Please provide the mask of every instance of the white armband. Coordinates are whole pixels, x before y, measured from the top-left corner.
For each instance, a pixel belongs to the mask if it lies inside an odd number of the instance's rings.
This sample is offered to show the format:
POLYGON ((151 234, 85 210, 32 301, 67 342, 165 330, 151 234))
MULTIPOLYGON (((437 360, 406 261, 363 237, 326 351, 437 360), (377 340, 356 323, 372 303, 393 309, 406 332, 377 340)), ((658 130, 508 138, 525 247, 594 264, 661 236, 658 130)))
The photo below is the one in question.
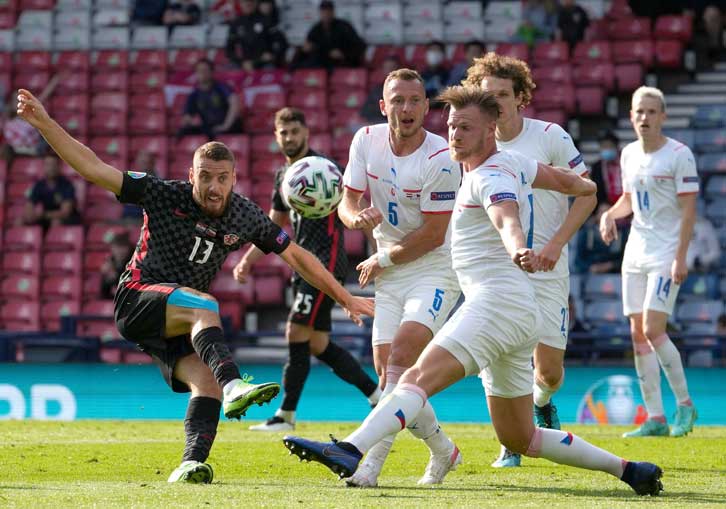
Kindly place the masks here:
POLYGON ((383 249, 378 255, 378 263, 381 268, 386 268, 395 264, 391 259, 389 249, 383 249))

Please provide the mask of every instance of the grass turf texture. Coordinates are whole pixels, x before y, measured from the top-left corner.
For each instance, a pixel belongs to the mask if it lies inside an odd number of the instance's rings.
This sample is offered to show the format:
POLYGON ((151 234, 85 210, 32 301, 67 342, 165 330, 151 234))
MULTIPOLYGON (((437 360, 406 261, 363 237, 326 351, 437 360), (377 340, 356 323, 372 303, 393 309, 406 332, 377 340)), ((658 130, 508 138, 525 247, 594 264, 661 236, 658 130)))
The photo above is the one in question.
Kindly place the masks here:
MULTIPOLYGON (((429 458, 425 446, 403 431, 399 436, 381 477, 379 489, 347 489, 326 468, 318 464, 300 463, 288 454, 281 441, 282 433, 247 432, 248 421, 222 423, 209 462, 216 472, 213 485, 167 484, 166 478, 179 463, 184 440, 182 421, 80 421, 68 423, 21 421, 4 421, 0 427, 0 463, 4 472, 0 483, 0 507, 54 507, 275 507, 393 507, 398 508, 446 507, 627 508, 638 507, 723 507, 726 502, 726 427, 697 427, 687 438, 620 439, 624 427, 565 426, 571 431, 612 452, 630 459, 649 460, 664 468, 664 491, 659 498, 637 497, 628 486, 608 474, 556 465, 545 460, 524 458, 522 469, 495 469, 488 466, 500 450, 490 425, 445 425, 463 452, 464 464, 450 474, 442 486, 427 489, 415 486, 429 458)), ((355 427, 351 424, 319 423, 298 425, 295 434, 325 441, 329 432, 341 438, 355 427)))

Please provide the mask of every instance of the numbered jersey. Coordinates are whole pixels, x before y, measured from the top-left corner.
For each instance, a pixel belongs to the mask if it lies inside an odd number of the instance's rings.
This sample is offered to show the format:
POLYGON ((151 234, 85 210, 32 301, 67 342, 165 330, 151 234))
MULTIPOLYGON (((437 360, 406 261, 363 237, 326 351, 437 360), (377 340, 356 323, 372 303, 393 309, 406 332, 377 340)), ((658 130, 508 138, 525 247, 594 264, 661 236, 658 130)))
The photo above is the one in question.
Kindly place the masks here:
MULTIPOLYGON (((570 170, 580 175, 585 175, 588 171, 581 154, 566 131, 556 124, 524 117, 522 130, 518 136, 507 142, 497 141, 497 147, 501 150, 515 150, 542 163, 570 170)), ((534 232, 534 248, 539 252, 560 228, 568 213, 569 208, 567 196, 557 192, 539 189, 534 189, 534 209, 535 213, 534 232)), ((555 267, 552 271, 530 274, 535 279, 560 279, 568 276, 568 247, 565 246, 555 267)))
POLYGON ((681 212, 678 195, 698 193, 699 183, 694 156, 688 147, 668 137, 665 145, 655 152, 644 153, 639 141, 631 143, 624 148, 621 154, 621 165, 624 192, 629 194, 633 211, 631 231, 626 246, 624 260, 646 263, 661 262, 670 263, 676 251, 680 232, 681 212))
MULTIPOLYGON (((384 220, 373 232, 380 248, 390 248, 423 224, 423 214, 448 214, 452 212, 461 179, 459 165, 450 159, 447 142, 440 136, 427 132, 424 142, 414 153, 403 157, 395 156, 390 148, 388 123, 361 128, 355 135, 351 145, 349 161, 343 178, 346 187, 359 192, 370 191, 372 205, 383 213, 384 220)), ((430 253, 449 259, 449 232, 445 243, 430 253)))
POLYGON ((529 248, 533 245, 532 224, 536 224, 535 212, 532 206, 533 200, 532 183, 537 175, 537 161, 514 151, 501 151, 493 155, 472 171, 465 173, 452 219, 452 256, 453 266, 465 295, 469 289, 502 278, 507 281, 507 292, 516 280, 526 287, 532 286, 525 273, 513 263, 500 235, 487 214, 487 209, 494 204, 510 201, 517 202, 520 222, 529 248))
POLYGON ((187 182, 162 180, 144 173, 128 172, 124 174, 119 201, 141 205, 144 210, 144 221, 136 249, 119 282, 137 281, 148 283, 175 283, 205 292, 220 269, 229 252, 239 249, 248 242, 252 242, 265 253, 282 253, 291 242, 286 233, 270 220, 263 210, 245 197, 232 193, 227 210, 221 217, 206 216, 192 198, 192 185, 187 182))

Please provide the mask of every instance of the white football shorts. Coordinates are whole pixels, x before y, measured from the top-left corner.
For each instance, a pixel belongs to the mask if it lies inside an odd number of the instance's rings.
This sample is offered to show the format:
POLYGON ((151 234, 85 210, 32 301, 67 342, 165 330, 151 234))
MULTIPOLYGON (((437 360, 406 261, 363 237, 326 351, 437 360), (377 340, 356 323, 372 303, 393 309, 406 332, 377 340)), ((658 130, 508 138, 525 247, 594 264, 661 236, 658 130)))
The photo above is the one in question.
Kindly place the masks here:
POLYGON ((530 279, 534 287, 537 302, 539 306, 542 320, 537 332, 539 344, 540 343, 562 350, 566 349, 569 327, 569 308, 568 304, 569 290, 569 277, 560 279, 530 279))
POLYGON ((623 262, 622 274, 623 306, 624 315, 628 316, 641 313, 645 310, 659 311, 671 316, 680 287, 671 280, 671 263, 654 265, 640 266, 623 262))

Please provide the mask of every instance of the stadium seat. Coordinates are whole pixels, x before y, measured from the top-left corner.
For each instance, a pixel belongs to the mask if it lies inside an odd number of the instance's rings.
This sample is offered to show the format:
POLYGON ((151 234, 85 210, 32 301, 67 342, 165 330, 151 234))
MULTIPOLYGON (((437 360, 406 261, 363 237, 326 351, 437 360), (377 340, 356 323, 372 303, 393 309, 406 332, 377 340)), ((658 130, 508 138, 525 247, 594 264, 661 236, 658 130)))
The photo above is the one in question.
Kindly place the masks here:
POLYGON ((4 275, 29 275, 38 276, 41 271, 41 261, 40 254, 34 250, 27 252, 6 252, 2 258, 2 271, 4 275))
POLYGON ((299 90, 291 90, 288 96, 288 104, 293 107, 300 108, 316 108, 325 111, 327 107, 327 92, 324 90, 311 89, 301 94, 299 90))
POLYGON ((643 66, 639 63, 628 63, 626 64, 616 64, 615 69, 616 87, 618 92, 631 92, 638 88, 644 82, 644 73, 643 66))
POLYGON ((560 84, 547 85, 549 84, 543 84, 535 90, 533 105, 538 111, 541 109, 560 109, 569 114, 574 113, 576 101, 574 87, 560 84))
POLYGON ((167 77, 165 70, 154 70, 152 71, 136 72, 132 72, 130 76, 130 85, 131 89, 138 93, 141 92, 163 92, 167 77))
POLYGON ((705 196, 707 200, 722 200, 726 199, 726 175, 714 175, 709 178, 705 188, 705 196))
POLYGON ((22 69, 24 71, 41 72, 46 71, 50 71, 52 66, 51 53, 46 51, 20 51, 15 54, 16 68, 22 69))
POLYGON ((100 110, 109 110, 115 112, 121 112, 125 114, 128 110, 128 100, 125 92, 100 92, 92 94, 91 103, 94 113, 98 112, 100 110))
POLYGON ((622 302, 620 300, 608 299, 597 300, 585 305, 584 312, 584 320, 589 323, 595 326, 605 323, 616 324, 621 323, 625 323, 625 318, 623 314, 622 302))
POLYGON ((706 217, 713 222, 715 226, 722 226, 726 225, 726 209, 720 201, 713 201, 707 205, 706 210, 706 217))
POLYGON ((52 112, 67 111, 79 112, 87 116, 90 107, 90 98, 88 94, 83 93, 69 94, 58 95, 51 98, 50 104, 52 112))
POLYGON ((331 117, 330 119, 331 125, 334 129, 338 128, 342 128, 353 131, 357 130, 361 126, 370 124, 370 122, 362 117, 359 112, 360 108, 352 107, 354 108, 337 107, 329 111, 331 117))
POLYGON ((0 72, 8 72, 12 70, 13 66, 13 58, 12 53, 8 52, 0 52, 0 72))
POLYGON ((685 43, 690 42, 693 34, 693 17, 686 15, 665 15, 657 18, 655 23, 654 36, 657 39, 675 39, 685 43))
POLYGON ((84 234, 83 227, 79 225, 55 225, 50 227, 46 233, 43 246, 43 251, 82 251, 84 248, 84 234))
POLYGON ((23 180, 19 181, 12 180, 7 184, 6 191, 6 196, 8 203, 14 203, 25 204, 29 198, 33 185, 34 185, 32 181, 23 180))
POLYGON ((219 302, 219 308, 220 316, 224 319, 228 319, 234 332, 240 331, 243 327, 244 306, 238 298, 234 300, 225 300, 219 302))
POLYGON ((672 138, 689 147, 693 148, 696 144, 696 130, 690 129, 664 129, 664 134, 667 136, 672 138))
POLYGON ((344 243, 345 249, 349 257, 353 259, 361 259, 366 257, 366 240, 365 236, 361 230, 353 230, 345 229, 344 234, 344 243))
POLYGON ((89 224, 101 219, 108 221, 118 221, 122 218, 124 206, 120 203, 112 201, 105 202, 89 205, 84 209, 82 217, 84 224, 89 224))
POLYGON ((170 39, 169 40, 169 47, 174 48, 201 48, 207 46, 207 27, 204 25, 176 25, 172 30, 170 39))
POLYGON ((608 25, 608 21, 602 18, 598 19, 593 19, 591 16, 590 22, 586 29, 584 40, 607 40, 609 37, 608 25))
POLYGON ((109 255, 108 249, 103 251, 86 251, 83 260, 84 264, 83 269, 85 273, 94 272, 98 272, 105 262, 109 255))
POLYGON ((569 48, 566 42, 559 41, 557 42, 551 42, 541 43, 535 46, 534 50, 533 59, 537 66, 544 66, 556 63, 569 62, 569 48))
POLYGON ((369 43, 377 45, 399 45, 403 44, 403 23, 399 20, 375 20, 377 21, 367 23, 366 28, 363 35, 363 39, 369 43))
POLYGON ((109 49, 92 53, 91 59, 92 67, 96 72, 105 71, 127 70, 129 66, 129 52, 117 49, 109 49))
POLYGON ((198 61, 207 57, 205 49, 198 49, 187 48, 185 49, 179 49, 168 52, 167 58, 168 66, 173 72, 184 71, 192 71, 198 61))
POLYGON ((332 92, 329 101, 330 108, 346 107, 344 108, 358 108, 362 107, 366 99, 366 92, 359 90, 336 90, 332 92))
POLYGON ((42 303, 40 309, 40 321, 42 330, 53 332, 59 332, 61 327, 61 319, 64 317, 79 314, 80 308, 80 303, 76 301, 55 300, 42 303))
POLYGON ((335 68, 332 72, 329 79, 329 88, 332 90, 343 89, 354 89, 359 88, 363 89, 366 87, 368 71, 364 68, 335 68))
POLYGON ((124 96, 129 87, 129 77, 126 70, 120 70, 112 71, 106 70, 104 71, 96 72, 91 74, 91 88, 95 94, 103 92, 122 92, 124 96))
POLYGON ((85 300, 100 299, 101 274, 97 273, 85 273, 83 280, 82 295, 82 299, 85 300))
POLYGON ((267 110, 272 112, 284 107, 287 101, 285 94, 282 92, 261 92, 253 95, 250 102, 245 106, 254 109, 263 110, 267 110))
POLYGON ((665 68, 679 68, 682 66, 683 56, 683 46, 680 41, 672 40, 656 40, 654 54, 655 52, 655 63, 658 67, 665 68))
POLYGON ((131 45, 132 49, 142 50, 143 49, 166 49, 168 42, 168 34, 167 27, 163 26, 138 26, 133 30, 131 38, 131 45))
MULTIPOLYGON (((726 132, 722 129, 701 129, 695 131, 695 138, 694 142, 696 151, 701 152, 726 152, 726 132)), ((687 144, 685 141, 679 139, 682 143, 687 144)))
POLYGON ((141 150, 145 150, 157 155, 157 159, 161 157, 165 159, 169 148, 168 140, 166 136, 162 135, 145 135, 143 136, 132 136, 130 139, 130 153, 135 155, 141 150))
POLYGON ((38 302, 6 302, 0 309, 0 321, 2 322, 4 330, 10 330, 20 332, 40 331, 40 307, 38 302))
POLYGON ((2 280, 0 284, 0 296, 2 296, 2 300, 9 301, 9 300, 38 301, 40 288, 39 276, 17 275, 10 275, 2 280))
POLYGON ((279 306, 284 304, 284 294, 285 282, 283 278, 279 276, 256 276, 254 282, 254 303, 258 306, 279 306))
POLYGON ((702 105, 698 106, 696 112, 691 120, 691 126, 699 128, 726 128, 726 106, 713 104, 715 105, 702 105))
POLYGON ((190 160, 193 154, 197 148, 208 141, 207 137, 202 135, 186 135, 176 141, 174 148, 175 153, 185 157, 190 160))
POLYGON ((544 81, 569 84, 572 83, 572 67, 568 64, 555 64, 542 67, 537 67, 532 70, 533 77, 536 83, 539 84, 544 81))
MULTIPOLYGON (((251 156, 253 160, 273 156, 280 154, 280 150, 275 139, 274 135, 266 134, 262 134, 260 135, 255 135, 251 137, 251 156)), ((255 173, 253 166, 253 177, 255 173)))
POLYGON ((564 128, 567 124, 568 116, 563 110, 559 109, 549 109, 547 110, 538 110, 534 117, 544 121, 553 123, 558 125, 564 128))
POLYGON ((680 322, 709 322, 713 323, 717 321, 718 317, 722 314, 724 305, 722 300, 704 300, 702 301, 687 301, 678 306, 677 311, 677 317, 680 322))
POLYGON ((17 157, 13 159, 8 177, 10 181, 16 180, 21 180, 31 184, 34 181, 40 178, 44 175, 44 163, 42 158, 38 157, 17 157))
POLYGON ((722 172, 726 172, 726 152, 722 152, 720 153, 710 153, 701 155, 698 159, 698 165, 699 171, 722 172))
POLYGON ((81 312, 83 315, 104 317, 109 318, 113 318, 114 314, 114 304, 113 300, 101 299, 97 300, 90 300, 82 304, 81 312))
POLYGON ((12 82, 14 89, 24 88, 33 91, 41 91, 51 78, 49 71, 25 71, 14 74, 12 82))
POLYGON ((622 295, 621 278, 620 274, 588 274, 584 282, 584 297, 586 300, 605 299, 620 299, 622 295))
POLYGON ((291 84, 296 88, 305 88, 326 90, 327 86, 328 78, 326 71, 321 69, 298 69, 293 72, 291 78, 291 84))
POLYGON ((614 41, 612 44, 612 52, 613 60, 616 64, 621 63, 629 63, 638 62, 647 68, 651 67, 654 61, 654 49, 653 42, 647 38, 647 40, 627 41, 614 41))
POLYGON ((242 296, 242 285, 236 281, 232 275, 231 271, 218 273, 210 286, 209 293, 217 299, 220 300, 240 300, 242 296))
POLYGON ((250 139, 248 135, 232 134, 225 134, 217 136, 217 139, 229 147, 234 153, 236 157, 247 159, 250 154, 250 139))
POLYGON ((92 337, 97 338, 102 342, 108 342, 116 340, 123 339, 112 318, 107 320, 78 320, 77 334, 81 337, 92 337))
POLYGON ((600 41, 583 41, 578 43, 575 47, 573 54, 573 60, 579 64, 582 64, 589 61, 609 63, 612 59, 610 42, 606 40, 604 41, 600 41))
POLYGON ((15 226, 6 229, 4 233, 4 251, 9 251, 40 252, 43 240, 43 231, 41 226, 15 226))
POLYGON ((615 73, 614 66, 610 63, 586 63, 579 65, 574 69, 574 80, 578 88, 585 86, 592 86, 601 88, 608 92, 613 91, 615 87, 615 73))
POLYGON ((95 152, 99 155, 102 159, 106 157, 119 158, 124 160, 128 159, 129 149, 129 140, 127 136, 123 135, 118 135, 116 136, 99 136, 91 138, 89 146, 95 152))
POLYGON ((146 111, 159 112, 164 113, 166 108, 166 102, 164 94, 161 92, 146 92, 144 93, 131 95, 129 101, 132 113, 142 113, 146 111))
POLYGON ((424 120, 424 127, 429 131, 435 133, 439 133, 446 132, 448 128, 447 123, 448 116, 443 109, 431 109, 427 115, 424 120))
POLYGON ((332 138, 328 131, 322 132, 312 133, 309 138, 309 145, 315 150, 321 153, 326 155, 331 153, 332 149, 332 138))
MULTIPOLYGON (((101 135, 115 135, 127 133, 127 115, 125 111, 116 111, 110 110, 104 111, 100 110, 98 114, 93 114, 90 120, 89 125, 90 130, 95 133, 101 135)), ((91 107, 95 110, 95 107, 91 107)))
POLYGON ((498 43, 495 48, 496 53, 503 56, 508 56, 522 60, 529 61, 529 49, 527 45, 523 43, 498 43))
POLYGON ((13 11, 0 11, 0 29, 6 30, 9 29, 14 29, 16 22, 16 13, 13 11))
POLYGON ((380 67, 385 58, 390 55, 395 55, 401 63, 406 63, 405 49, 401 46, 386 44, 381 44, 379 45, 370 45, 367 47, 365 59, 369 69, 373 70, 380 67))
POLYGON ((44 275, 80 275, 82 272, 82 261, 81 252, 48 252, 43 255, 43 267, 44 275))
POLYGON ((146 134, 152 135, 157 134, 164 134, 166 131, 166 114, 162 111, 155 111, 148 109, 140 109, 138 110, 134 109, 130 117, 128 126, 131 133, 143 135, 146 134))
POLYGON ((688 276, 685 282, 681 285, 678 297, 683 300, 714 300, 719 298, 719 277, 715 274, 701 274, 693 273, 688 276))
POLYGON ((55 95, 74 93, 88 93, 90 89, 90 74, 84 71, 76 72, 66 74, 63 79, 59 82, 55 91, 55 95))
POLYGON ((609 25, 609 33, 611 39, 620 40, 646 40, 651 38, 651 22, 649 18, 639 17, 631 17, 633 18, 620 19, 611 21, 609 25))

